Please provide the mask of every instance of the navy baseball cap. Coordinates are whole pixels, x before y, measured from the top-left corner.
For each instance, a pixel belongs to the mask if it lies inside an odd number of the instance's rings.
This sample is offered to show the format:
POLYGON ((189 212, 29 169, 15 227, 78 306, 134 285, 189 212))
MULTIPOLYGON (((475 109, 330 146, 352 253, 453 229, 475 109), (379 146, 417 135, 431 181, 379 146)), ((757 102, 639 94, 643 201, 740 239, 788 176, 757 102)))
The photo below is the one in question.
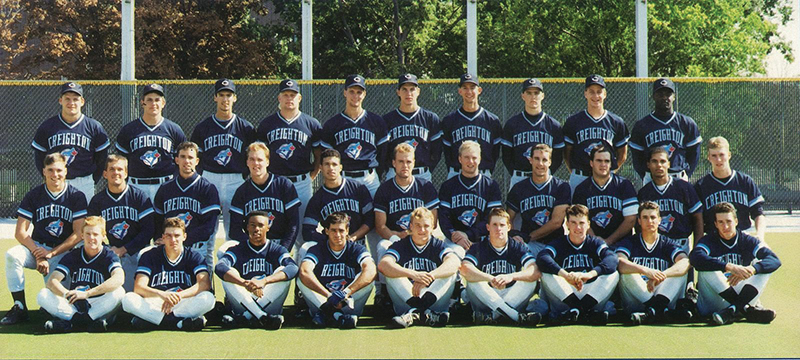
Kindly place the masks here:
POLYGON ((522 90, 523 92, 529 88, 536 88, 540 90, 541 91, 543 91, 543 86, 539 79, 533 78, 532 78, 525 80, 522 84, 522 90))
POLYGON ((416 85, 414 86, 419 86, 418 81, 418 79, 416 75, 408 73, 402 75, 400 75, 398 79, 398 88, 400 88, 403 84, 410 83, 416 85))
POLYGON ((667 88, 671 90, 674 94, 675 90, 675 84, 670 79, 664 78, 660 78, 656 80, 655 80, 653 84, 653 93, 654 93, 663 88, 667 88))
POLYGON ((282 81, 281 81, 279 85, 279 92, 289 91, 293 91, 299 93, 299 87, 296 81, 295 81, 291 79, 286 79, 282 81))
POLYGON ((606 85, 602 76, 595 74, 588 76, 585 80, 585 88, 587 88, 592 85, 598 85, 606 89, 606 85))
POLYGON ((345 89, 347 89, 353 86, 358 86, 366 90, 365 80, 363 76, 356 74, 352 75, 349 75, 345 80, 345 89))
POLYGON ((215 84, 215 94, 220 92, 221 91, 225 90, 230 91, 234 93, 236 92, 235 87, 234 81, 224 78, 217 80, 215 84))
POLYGON ((142 97, 150 93, 155 92, 159 93, 163 98, 164 94, 164 89, 161 85, 153 83, 145 86, 142 91, 142 97))
POLYGON ((478 77, 470 73, 466 73, 460 76, 459 87, 466 83, 473 83, 479 86, 479 82, 478 77))
POLYGON ((61 95, 62 95, 68 92, 72 92, 78 94, 79 96, 83 96, 83 91, 81 85, 77 83, 73 82, 69 82, 64 84, 61 86, 61 95))

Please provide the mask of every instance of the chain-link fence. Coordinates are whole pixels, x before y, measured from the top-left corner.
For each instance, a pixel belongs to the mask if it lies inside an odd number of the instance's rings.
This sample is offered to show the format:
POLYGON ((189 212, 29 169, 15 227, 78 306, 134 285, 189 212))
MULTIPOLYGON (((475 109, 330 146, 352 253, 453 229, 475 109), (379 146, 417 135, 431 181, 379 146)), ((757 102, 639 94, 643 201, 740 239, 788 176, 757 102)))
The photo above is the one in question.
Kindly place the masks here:
MULTIPOLYGON (((676 110, 693 117, 697 121, 704 139, 720 135, 730 140, 733 155, 732 167, 753 177, 766 198, 768 209, 790 210, 800 203, 800 151, 796 145, 800 143, 800 107, 800 79, 676 79, 677 87, 676 110)), ((0 127, 0 217, 14 216, 18 204, 29 189, 42 181, 34 166, 30 144, 37 126, 45 119, 58 113, 59 82, 0 81, 0 98, 5 99, 2 113, 4 126, 0 127)), ((122 126, 138 117, 138 91, 151 81, 124 82, 114 81, 84 81, 85 114, 100 121, 113 141, 122 126)), ((189 137, 195 124, 214 112, 213 81, 160 81, 165 87, 167 103, 163 115, 178 123, 189 137)), ((622 117, 631 130, 634 122, 652 111, 650 92, 652 79, 608 79, 606 108, 622 117)), ((237 114, 257 126, 261 119, 277 110, 278 81, 237 81, 238 100, 234 107, 237 114)), ((546 112, 562 122, 571 114, 586 107, 583 95, 583 79, 544 79, 545 96, 543 106, 546 112)), ((302 84, 302 110, 323 122, 344 108, 341 81, 316 80, 302 84)), ((522 110, 520 79, 483 79, 480 104, 504 121, 522 110)), ((461 100, 457 93, 457 80, 422 80, 419 104, 443 117, 460 106, 461 100)), ((376 80, 369 82, 364 108, 382 115, 398 106, 395 80, 376 80)), ((506 194, 508 188, 508 175, 499 161, 494 176, 506 194)), ((691 181, 695 181, 711 169, 704 156, 691 181)), ((434 172, 434 183, 440 185, 446 175, 442 161, 434 172)), ((628 161, 620 173, 641 186, 628 161)), ((555 175, 564 179, 569 178, 563 165, 555 175)))

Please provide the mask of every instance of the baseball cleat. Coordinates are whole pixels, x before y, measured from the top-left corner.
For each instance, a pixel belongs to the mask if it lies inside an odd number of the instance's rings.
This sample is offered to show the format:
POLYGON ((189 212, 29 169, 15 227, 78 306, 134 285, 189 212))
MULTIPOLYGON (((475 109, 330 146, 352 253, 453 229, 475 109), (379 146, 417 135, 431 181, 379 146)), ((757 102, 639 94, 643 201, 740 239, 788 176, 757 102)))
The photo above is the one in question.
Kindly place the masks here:
POLYGON ((49 320, 44 323, 44 328, 46 332, 51 334, 60 333, 66 333, 72 329, 72 324, 70 321, 59 319, 55 319, 53 320, 49 320))
POLYGON ((259 321, 261 328, 269 330, 278 330, 281 328, 284 321, 284 317, 282 315, 278 315, 266 314, 259 319, 259 321))
POLYGON ((491 313, 486 313, 475 311, 474 311, 472 315, 474 325, 495 325, 496 321, 491 313))
POLYGON ((19 305, 15 304, 6 314, 0 321, 0 325, 11 325, 19 323, 25 321, 29 318, 27 309, 22 309, 19 305))
POLYGON ((389 327, 394 329, 407 328, 411 326, 416 322, 420 322, 420 314, 411 310, 399 316, 394 316, 389 323, 389 327))
POLYGON ((357 322, 357 316, 355 315, 347 314, 343 314, 339 317, 338 322, 338 324, 340 329, 352 329, 356 328, 357 322))
POLYGON ((733 307, 727 307, 724 309, 719 311, 712 314, 712 321, 717 325, 725 325, 733 323, 735 319, 735 311, 733 307))
POLYGON ((105 319, 98 319, 100 320, 95 320, 88 323, 87 330, 90 332, 106 332, 108 329, 108 321, 105 319))
POLYGON ((561 313, 558 317, 558 321, 562 324, 573 324, 577 323, 579 318, 581 314, 580 310, 576 308, 573 308, 568 310, 561 313))
POLYGON ((181 324, 180 328, 185 331, 189 332, 193 332, 200 331, 205 327, 205 319, 203 316, 197 317, 189 318, 181 320, 179 324, 181 324))
POLYGON ((607 325, 609 317, 609 312, 607 311, 592 311, 589 315, 589 324, 602 326, 607 325))
POLYGON ((536 312, 531 312, 527 313, 519 313, 519 319, 518 323, 523 326, 534 327, 540 323, 542 319, 542 315, 536 312))
POLYGON ((326 320, 325 316, 322 312, 318 312, 316 313, 315 313, 311 320, 312 320, 312 324, 316 327, 322 328, 326 327, 326 320))
POLYGON ((450 314, 449 312, 433 312, 429 310, 426 310, 427 321, 427 325, 434 327, 442 327, 446 326, 449 320, 450 314))
POLYGON ((772 309, 764 308, 760 306, 750 306, 745 309, 744 316, 745 314, 745 319, 749 322, 766 324, 770 323, 774 320, 776 316, 776 312, 772 309))

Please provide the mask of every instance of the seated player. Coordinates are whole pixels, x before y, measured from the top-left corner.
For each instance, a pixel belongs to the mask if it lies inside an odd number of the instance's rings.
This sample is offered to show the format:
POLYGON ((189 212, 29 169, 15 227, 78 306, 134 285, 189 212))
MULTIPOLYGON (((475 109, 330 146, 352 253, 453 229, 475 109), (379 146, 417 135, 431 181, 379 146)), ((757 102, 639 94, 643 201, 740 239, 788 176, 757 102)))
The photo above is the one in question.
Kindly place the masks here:
POLYGON ((348 241, 349 227, 349 217, 343 212, 334 212, 326 217, 323 224, 328 240, 323 243, 306 243, 309 247, 300 265, 299 281, 296 283, 309 307, 314 324, 321 327, 333 325, 343 329, 352 329, 356 327, 358 318, 362 313, 367 300, 374 287, 373 282, 377 272, 375 264, 366 247, 354 241, 348 241))
POLYGON ((580 321, 603 325, 608 321, 609 311, 605 310, 608 301, 618 282, 619 276, 617 269, 618 259, 602 239, 588 234, 589 226, 589 210, 584 205, 577 204, 569 206, 566 212, 569 234, 552 241, 538 254, 536 262, 538 269, 542 272, 543 297, 549 304, 551 317, 562 323, 570 324, 580 321))
POLYGON ((163 244, 152 248, 141 254, 133 292, 127 293, 123 299, 123 310, 135 316, 132 320, 134 327, 146 329, 151 327, 147 323, 153 324, 162 328, 190 331, 200 331, 205 325, 204 314, 210 311, 215 305, 214 295, 210 292, 211 282, 204 255, 182 245, 186 239, 185 223, 180 218, 175 217, 164 220, 162 238, 163 244))
POLYGON ((222 281, 222 286, 235 316, 223 319, 230 325, 243 325, 247 323, 270 330, 278 330, 283 323, 282 308, 289 290, 290 281, 297 275, 298 267, 285 248, 275 240, 268 240, 269 222, 268 212, 254 211, 248 214, 246 228, 249 235, 248 243, 242 242, 228 248, 215 267, 215 272, 222 281))
POLYGON ((40 291, 37 298, 40 306, 56 319, 46 321, 44 325, 45 331, 53 333, 60 332, 67 332, 74 329, 87 329, 91 331, 105 331, 109 322, 113 321, 114 316, 119 307, 125 292, 122 287, 125 278, 119 258, 108 246, 102 243, 106 238, 105 220, 98 216, 90 216, 85 219, 82 231, 84 246, 71 251, 61 259, 47 283, 45 288, 40 291), (69 279, 69 288, 62 285, 63 279, 69 279))
POLYGON ((537 281, 542 277, 535 267, 535 258, 524 243, 509 240, 510 216, 503 208, 495 208, 490 212, 487 227, 490 235, 469 249, 459 271, 467 282, 466 291, 473 309, 473 320, 476 325, 495 323, 501 316, 509 319, 520 325, 535 326, 541 321, 542 315, 535 312, 526 313, 525 310, 536 288, 537 281))
POLYGON ((690 262, 698 272, 698 310, 701 316, 711 315, 712 322, 718 325, 731 324, 739 315, 743 315, 748 322, 769 323, 777 316, 774 310, 761 307, 758 302, 771 274, 781 266, 781 262, 773 251, 761 240, 738 229, 737 209, 731 203, 719 203, 711 209, 717 231, 702 237, 690 254, 690 262))
POLYGON ((379 270, 386 277, 387 289, 397 315, 392 320, 389 327, 404 328, 419 322, 435 327, 445 326, 449 319, 449 305, 454 288, 460 259, 449 246, 431 235, 434 229, 434 214, 424 207, 419 207, 410 214, 410 235, 393 243, 387 240, 382 241, 382 246, 388 246, 386 253, 382 257, 379 264, 379 270))
POLYGON ((661 219, 659 204, 650 201, 645 201, 638 206, 638 222, 641 228, 641 233, 629 237, 620 242, 616 250, 619 261, 620 282, 619 286, 623 308, 631 313, 631 322, 635 325, 657 322, 663 322, 668 309, 676 320, 689 320, 693 316, 686 303, 681 301, 682 306, 675 310, 686 285, 689 266, 688 256, 681 245, 658 232, 661 219))

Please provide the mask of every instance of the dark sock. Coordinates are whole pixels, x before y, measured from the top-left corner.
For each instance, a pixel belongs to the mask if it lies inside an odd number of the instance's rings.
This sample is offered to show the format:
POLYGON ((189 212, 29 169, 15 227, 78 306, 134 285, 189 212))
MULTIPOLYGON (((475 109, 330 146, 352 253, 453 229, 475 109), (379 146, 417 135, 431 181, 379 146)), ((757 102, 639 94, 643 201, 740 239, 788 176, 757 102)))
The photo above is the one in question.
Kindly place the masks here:
POLYGON ((420 310, 424 309, 428 309, 431 306, 435 304, 438 299, 435 295, 429 292, 425 292, 420 299, 420 305, 421 309, 420 310))
POLYGON ((89 300, 79 300, 72 304, 77 308, 78 312, 87 313, 91 307, 91 306, 88 301, 89 300))
POLYGON ((732 287, 729 287, 719 294, 724 300, 733 305, 736 305, 740 303, 739 297, 740 297, 732 287))
POLYGON ((406 303, 407 304, 412 308, 421 309, 422 307, 422 301, 419 297, 413 296, 407 300, 406 303))
POLYGON ((24 289, 23 291, 13 292, 11 293, 13 301, 16 302, 18 301, 23 304, 24 309, 27 310, 27 307, 25 299, 25 294, 24 289))
POLYGON ((577 298, 578 297, 574 294, 570 294, 568 297, 563 300, 563 302, 571 308, 575 308, 580 309, 581 307, 581 300, 577 298))
POLYGON ((179 321, 184 319, 176 317, 174 314, 166 314, 163 318, 160 324, 160 326, 168 328, 176 328, 179 321))
POLYGON ((739 310, 743 311, 748 304, 758 295, 758 290, 754 286, 747 284, 749 285, 744 285, 742 289, 739 294, 739 301, 736 305, 739 310))
POLYGON ((670 301, 666 296, 660 294, 653 297, 644 304, 655 309, 657 314, 661 313, 666 310, 669 305, 670 301))
POLYGON ((88 325, 92 320, 88 313, 83 312, 79 312, 75 314, 74 314, 71 320, 72 324, 79 327, 84 327, 88 325))
POLYGON ((592 308, 598 304, 597 300, 595 299, 591 296, 587 294, 580 300, 582 311, 591 311, 592 308))

